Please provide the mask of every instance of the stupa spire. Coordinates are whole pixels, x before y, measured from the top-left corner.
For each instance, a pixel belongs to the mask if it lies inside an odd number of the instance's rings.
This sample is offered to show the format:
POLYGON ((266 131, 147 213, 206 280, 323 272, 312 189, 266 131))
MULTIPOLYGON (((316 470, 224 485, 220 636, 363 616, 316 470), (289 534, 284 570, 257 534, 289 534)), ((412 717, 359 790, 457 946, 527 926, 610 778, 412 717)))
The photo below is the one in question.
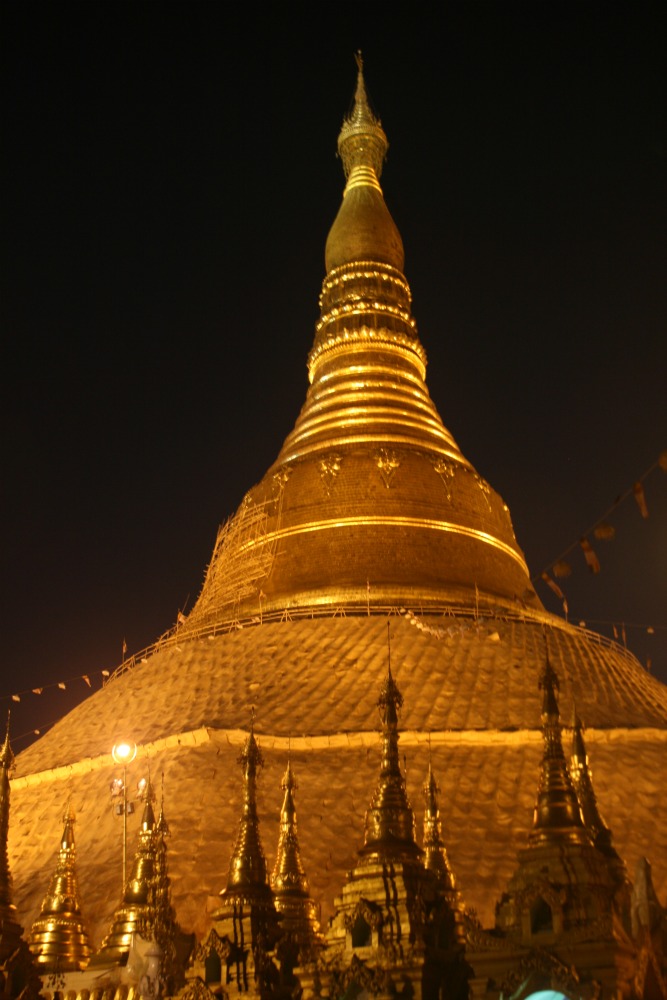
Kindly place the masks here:
POLYGON ((166 839, 170 833, 164 810, 164 772, 161 777, 161 790, 159 814, 154 826, 154 873, 150 884, 148 904, 142 922, 141 933, 144 938, 151 938, 157 943, 160 953, 159 965, 161 978, 165 985, 165 994, 171 997, 182 983, 183 970, 178 960, 176 940, 180 933, 171 899, 171 881, 168 870, 166 839))
POLYGON ((405 856, 412 858, 422 853, 415 840, 415 824, 413 811, 409 803, 400 764, 398 748, 398 714, 403 702, 403 697, 393 677, 389 661, 386 677, 380 692, 378 705, 382 726, 382 755, 379 780, 371 805, 366 814, 365 823, 365 841, 360 855, 377 855, 383 859, 399 858, 405 856))
POLYGON ((320 942, 316 905, 310 896, 308 880, 302 862, 297 833, 297 821, 294 794, 297 784, 289 758, 281 785, 284 795, 280 818, 280 830, 275 863, 270 883, 274 896, 276 909, 281 918, 281 939, 280 943, 281 965, 293 967, 299 960, 297 956, 309 954, 320 942))
POLYGON ((584 825, 578 799, 572 783, 562 746, 560 717, 556 692, 559 686, 557 676, 551 666, 547 653, 543 672, 538 685, 544 691, 541 716, 544 745, 540 779, 532 829, 529 838, 531 845, 543 842, 566 841, 573 843, 590 843, 590 838, 584 825))
POLYGON ((629 884, 626 866, 614 847, 612 841, 612 834, 600 814, 592 780, 592 775, 583 735, 584 727, 575 709, 573 710, 572 747, 570 762, 570 772, 574 789, 577 795, 584 823, 596 848, 607 858, 615 883, 624 886, 629 884))
POLYGON ((288 760, 285 772, 281 784, 284 794, 280 817, 280 831, 276 859, 271 879, 271 886, 278 900, 283 893, 307 894, 308 884, 300 854, 297 833, 296 811, 293 794, 297 786, 290 760, 288 760))
POLYGON ((363 59, 360 51, 355 56, 358 71, 356 90, 352 112, 344 119, 338 140, 338 148, 347 181, 345 195, 354 188, 360 186, 371 187, 382 193, 379 181, 388 147, 388 142, 380 121, 373 113, 368 102, 363 71, 363 59))
MULTIPOLYGON (((270 983, 275 983, 279 975, 274 959, 274 949, 281 932, 273 893, 269 885, 266 862, 260 839, 256 797, 257 774, 263 765, 263 757, 254 733, 254 710, 249 734, 237 759, 243 770, 243 807, 237 839, 230 858, 227 886, 220 892, 220 906, 213 913, 214 931, 218 939, 225 938, 231 943, 227 963, 228 983, 235 979, 239 992, 254 992, 254 996, 266 996, 270 983)), ((205 956, 211 946, 211 936, 198 951, 199 957, 205 956)))
POLYGON ((130 875, 125 887, 122 901, 114 915, 111 927, 100 948, 90 961, 91 966, 108 964, 120 961, 122 956, 129 952, 132 941, 132 936, 136 933, 143 935, 152 923, 153 888, 156 866, 156 824, 153 806, 154 793, 149 773, 146 786, 144 806, 139 833, 139 842, 135 855, 130 875))
POLYGON ((243 808, 237 840, 230 859, 227 886, 227 891, 244 886, 262 886, 267 884, 267 866, 260 838, 256 798, 256 788, 257 776, 264 763, 262 754, 254 734, 254 714, 249 734, 239 755, 238 762, 243 768, 244 791, 243 808))
POLYGON ((456 890, 456 882, 452 871, 450 867, 444 842, 442 836, 440 814, 437 798, 439 789, 433 772, 431 759, 429 763, 427 777, 423 787, 425 806, 423 828, 423 838, 424 860, 425 867, 433 871, 444 889, 452 892, 456 890))
POLYGON ((68 801, 56 867, 47 892, 43 900, 39 917, 33 924, 29 943, 39 970, 46 973, 60 973, 83 970, 88 963, 92 950, 83 918, 76 868, 76 853, 74 833, 75 815, 70 802, 68 801))

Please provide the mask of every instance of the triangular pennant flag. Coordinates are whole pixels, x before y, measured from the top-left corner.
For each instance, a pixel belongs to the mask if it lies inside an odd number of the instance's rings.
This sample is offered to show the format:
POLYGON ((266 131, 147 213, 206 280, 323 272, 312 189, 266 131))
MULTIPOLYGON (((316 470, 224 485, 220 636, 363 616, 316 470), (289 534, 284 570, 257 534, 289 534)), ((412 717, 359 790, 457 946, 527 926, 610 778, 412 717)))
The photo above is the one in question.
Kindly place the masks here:
POLYGON ((109 670, 104 669, 103 668, 101 672, 104 677, 108 677, 109 675, 109 670))
POLYGON ((633 487, 633 492, 643 518, 648 518, 649 514, 647 506, 643 487, 641 482, 637 481, 633 487))
POLYGON ((32 689, 32 693, 36 694, 37 695, 41 695, 43 688, 39 687, 37 688, 32 689))
POLYGON ((59 682, 58 685, 59 688, 63 690, 66 690, 66 686, 64 682, 59 682))
POLYGON ((18 702, 20 702, 20 696, 16 694, 14 694, 11 696, 13 701, 18 702))
POLYGON ((570 577, 572 570, 570 564, 564 560, 560 560, 554 564, 552 568, 555 576, 561 578, 570 577))
POLYGON ((614 526, 606 522, 601 522, 594 530, 594 535, 596 539, 605 540, 612 540, 615 536, 616 532, 614 526))
POLYGON ((600 573, 600 563, 590 543, 585 537, 580 540, 580 545, 584 554, 587 563, 591 572, 595 574, 600 573))
POLYGON ((90 678, 86 674, 82 675, 82 678, 89 688, 90 686, 91 688, 91 683, 90 678))
POLYGON ((562 600, 564 599, 564 595, 561 589, 556 583, 549 575, 546 571, 541 574, 542 578, 556 595, 562 600))

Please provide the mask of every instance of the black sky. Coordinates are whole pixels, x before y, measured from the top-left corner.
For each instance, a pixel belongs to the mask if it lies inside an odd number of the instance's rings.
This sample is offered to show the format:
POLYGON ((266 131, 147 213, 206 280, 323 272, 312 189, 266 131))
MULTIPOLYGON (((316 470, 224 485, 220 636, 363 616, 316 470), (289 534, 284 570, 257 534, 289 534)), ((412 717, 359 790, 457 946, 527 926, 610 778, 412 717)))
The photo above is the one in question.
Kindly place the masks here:
MULTIPOLYGON (((57 719, 93 687, 120 661, 123 639, 133 653, 158 638, 197 597, 218 528, 274 460, 301 407, 324 267, 324 243, 344 187, 335 141, 355 88, 354 50, 363 49, 369 95, 391 142, 382 186, 402 235, 415 315, 429 361, 426 383, 465 456, 506 500, 532 575, 537 576, 571 546, 572 577, 562 582, 572 617, 611 637, 614 627, 655 674, 667 681, 667 475, 654 465, 667 446, 666 38, 664 4, 447 3, 391 13, 381 4, 251 6, 231 14, 218 3, 5 3, 2 9, 3 383, 2 607, 5 625, 0 672, 0 704, 12 708, 15 750, 27 745, 31 729, 57 719), (616 540, 594 543, 603 568, 591 575, 576 543, 611 507, 616 540), (644 520, 629 490, 642 480, 650 516, 644 520)), ((559 601, 541 582, 536 588, 547 607, 560 613, 559 601)))

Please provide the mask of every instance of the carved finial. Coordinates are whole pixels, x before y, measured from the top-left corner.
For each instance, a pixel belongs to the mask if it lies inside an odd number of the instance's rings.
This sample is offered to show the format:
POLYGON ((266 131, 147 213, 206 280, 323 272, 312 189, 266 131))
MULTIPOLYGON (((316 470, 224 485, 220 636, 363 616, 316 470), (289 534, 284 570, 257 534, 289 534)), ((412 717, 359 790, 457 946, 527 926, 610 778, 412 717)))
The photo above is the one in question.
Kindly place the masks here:
POLYGON ((562 747, 560 717, 556 692, 559 686, 557 676, 550 663, 547 654, 543 673, 538 686, 543 690, 542 723, 544 746, 538 795, 534 813, 533 827, 529 839, 532 844, 547 841, 563 841, 589 843, 590 838, 584 826, 577 796, 572 783, 562 747))
POLYGON ((158 818, 156 825, 156 831, 164 837, 169 836, 170 832, 169 827, 164 814, 164 771, 161 772, 161 784, 160 807, 158 818))
POLYGON ((351 113, 344 119, 338 141, 338 149, 348 181, 346 191, 358 184, 370 185, 380 190, 379 181, 388 146, 387 139, 380 122, 373 113, 370 107, 367 95, 363 71, 363 61, 360 50, 354 55, 357 68, 357 78, 354 103, 351 113))
POLYGON ((281 783, 284 794, 280 820, 280 832, 276 860, 271 880, 271 885, 275 892, 294 891, 306 893, 308 886, 300 856, 297 837, 296 814, 293 793, 298 786, 289 759, 281 783))
POLYGON ((361 854, 375 854, 388 858, 407 854, 413 857, 422 853, 415 840, 414 816, 407 797, 404 778, 400 766, 398 748, 398 712, 403 703, 403 698, 391 674, 391 668, 388 663, 387 676, 382 687, 378 701, 382 726, 382 757, 379 781, 370 809, 366 812, 365 829, 365 842, 361 854))
POLYGON ((433 771, 430 756, 430 735, 429 737, 429 764, 427 777, 423 787, 425 803, 423 834, 424 861, 425 867, 435 872, 444 888, 448 891, 455 891, 455 879, 450 868, 444 843, 442 837, 440 817, 437 796, 439 789, 433 771))
POLYGON ((141 833, 149 832, 152 833, 156 824, 153 803, 155 800, 155 795, 152 784, 149 767, 148 772, 146 786, 144 794, 145 801, 141 824, 141 833))
POLYGON ((256 787, 257 773, 263 765, 263 757, 254 735, 254 708, 251 714, 251 725, 249 734, 239 755, 238 762, 243 767, 244 783, 244 794, 243 811, 236 843, 230 861, 227 888, 227 892, 239 886, 255 886, 267 884, 266 863, 260 840, 256 796, 256 787))
POLYGON ((627 873, 624 862, 613 846, 611 831, 606 825, 600 814, 594 789, 583 733, 583 725, 575 710, 573 719, 572 750, 570 761, 570 772, 573 784, 579 803, 584 824, 595 846, 607 859, 615 884, 622 885, 628 882, 627 873))

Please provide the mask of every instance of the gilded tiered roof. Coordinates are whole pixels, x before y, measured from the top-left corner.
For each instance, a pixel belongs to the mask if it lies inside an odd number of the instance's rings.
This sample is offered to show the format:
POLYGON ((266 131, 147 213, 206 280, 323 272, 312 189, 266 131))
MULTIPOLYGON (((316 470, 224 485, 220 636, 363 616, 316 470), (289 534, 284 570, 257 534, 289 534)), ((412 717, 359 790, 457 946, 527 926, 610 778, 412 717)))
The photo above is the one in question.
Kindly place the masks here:
MULTIPOLYGON (((559 677, 562 717, 570 719, 574 704, 584 720, 599 805, 629 870, 651 856, 657 892, 667 891, 667 803, 658 778, 667 764, 667 689, 647 673, 628 650, 546 612, 534 595, 505 503, 461 452, 427 391, 425 350, 417 333, 401 244, 379 183, 387 138, 368 101, 360 66, 355 103, 339 135, 346 187, 327 245, 319 318, 306 367, 309 381, 303 406, 275 461, 220 531, 198 600, 184 624, 162 637, 143 661, 129 665, 19 756, 12 784, 11 858, 21 919, 30 924, 37 916, 45 887, 38 877, 59 833, 64 787, 71 787, 89 817, 78 835, 80 886, 93 937, 100 937, 112 916, 117 887, 117 828, 103 793, 114 771, 110 751, 120 732, 129 732, 140 747, 134 767, 160 768, 176 792, 170 813, 173 901, 181 926, 202 936, 210 932, 226 865, 240 878, 248 867, 230 838, 243 807, 234 778, 236 757, 246 744, 253 705, 261 705, 262 787, 254 792, 258 819, 267 832, 266 872, 276 860, 280 828, 281 781, 289 761, 299 777, 299 846, 324 927, 346 873, 356 864, 359 835, 381 762, 376 730, 377 693, 387 676, 386 623, 390 621, 394 681, 407 698, 399 723, 406 802, 419 802, 430 762, 442 788, 440 803, 448 857, 464 901, 487 921, 516 864, 517 848, 528 840, 543 752, 540 691, 546 633, 551 665, 559 677)), ((400 804, 401 837, 411 825, 400 804)))

